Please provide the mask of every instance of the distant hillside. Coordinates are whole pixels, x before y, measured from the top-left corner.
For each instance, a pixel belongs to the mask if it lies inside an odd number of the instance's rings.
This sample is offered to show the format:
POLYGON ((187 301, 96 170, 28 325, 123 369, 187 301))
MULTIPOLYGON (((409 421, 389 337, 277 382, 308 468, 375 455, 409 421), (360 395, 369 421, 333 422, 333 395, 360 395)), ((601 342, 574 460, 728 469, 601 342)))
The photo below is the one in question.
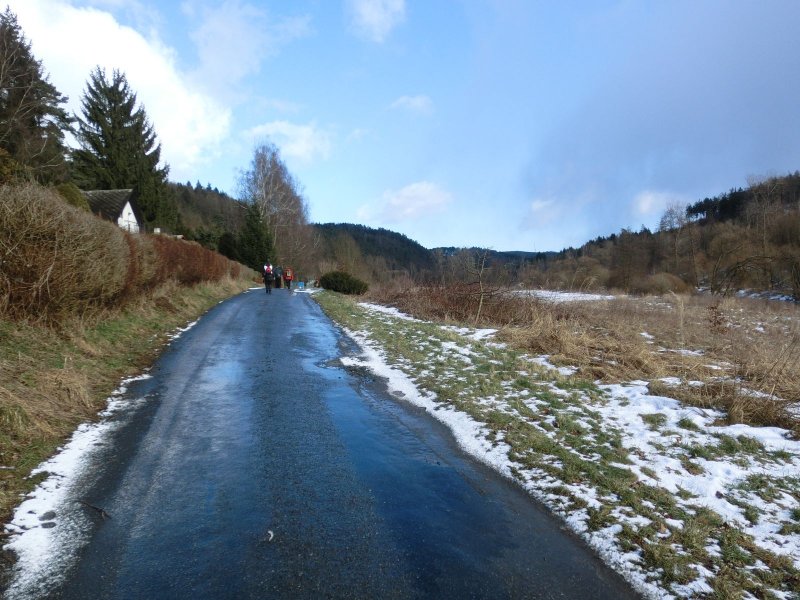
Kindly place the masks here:
POLYGON ((748 187, 735 189, 712 198, 706 198, 686 207, 672 206, 665 210, 657 232, 644 228, 638 231, 626 230, 590 241, 578 248, 568 248, 520 272, 520 278, 525 284, 551 287, 591 289, 612 288, 635 293, 660 293, 705 288, 716 294, 730 294, 742 289, 791 295, 800 301, 800 171, 783 176, 752 179, 748 187))
MULTIPOLYGON (((402 234, 390 230, 345 223, 314 224, 315 243, 307 245, 305 270, 311 275, 341 269, 372 283, 383 283, 407 277, 418 282, 471 282, 485 254, 486 262, 481 278, 493 284, 539 286, 567 289, 617 289, 634 293, 660 293, 706 287, 714 293, 726 294, 742 288, 790 294, 800 299, 800 171, 784 176, 752 180, 750 185, 683 207, 667 207, 658 229, 624 230, 559 252, 496 251, 477 248, 447 247, 428 249, 402 234)), ((242 205, 227 195, 199 184, 172 184, 187 237, 215 249, 226 231, 238 236, 245 216, 242 205)))
POLYGON ((339 267, 349 270, 373 280, 384 280, 392 274, 402 273, 415 278, 432 271, 434 266, 434 259, 431 251, 402 234, 382 228, 375 229, 362 225, 343 223, 326 223, 313 226, 319 234, 323 253, 339 263, 339 267), (353 255, 356 250, 361 257, 353 255), (366 275, 365 270, 373 272, 366 275))
POLYGON ((186 184, 174 183, 169 184, 173 190, 184 234, 194 237, 198 234, 202 237, 203 232, 214 232, 217 238, 224 232, 238 232, 244 221, 245 210, 241 203, 215 188, 211 188, 210 184, 203 187, 198 181, 194 186, 187 182, 186 184))
POLYGON ((452 256, 465 250, 476 253, 487 252, 487 259, 499 262, 503 262, 523 260, 527 260, 531 261, 542 260, 557 254, 557 252, 539 252, 517 251, 498 251, 491 249, 485 249, 477 247, 462 248, 452 247, 438 247, 431 250, 435 252, 440 252, 445 256, 452 256))
POLYGON ((441 247, 430 250, 404 235, 384 228, 375 229, 361 225, 343 223, 335 224, 315 224, 320 240, 318 252, 327 259, 322 261, 321 270, 337 268, 345 270, 372 282, 385 282, 398 277, 408 276, 419 282, 447 282, 471 280, 474 269, 469 265, 478 265, 486 252, 487 279, 506 284, 517 282, 523 273, 534 265, 552 258, 556 253, 547 253, 516 251, 501 252, 476 248, 441 247))

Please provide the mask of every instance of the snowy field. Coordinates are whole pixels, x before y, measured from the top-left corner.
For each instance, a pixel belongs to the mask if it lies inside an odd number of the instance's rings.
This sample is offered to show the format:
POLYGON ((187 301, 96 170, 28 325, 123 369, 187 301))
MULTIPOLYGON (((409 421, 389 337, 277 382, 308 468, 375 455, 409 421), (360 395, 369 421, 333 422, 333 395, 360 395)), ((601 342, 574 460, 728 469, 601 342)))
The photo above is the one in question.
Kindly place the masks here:
POLYGON ((362 303, 346 314, 333 314, 363 351, 361 355, 343 359, 345 364, 361 366, 384 378, 394 395, 424 408, 450 428, 463 449, 518 482, 560 516, 645 596, 654 598, 733 597, 796 598, 800 560, 800 444, 778 427, 725 426, 721 412, 684 406, 675 399, 650 394, 646 382, 634 381, 619 385, 601 385, 573 380, 571 368, 554 369, 545 356, 530 356, 515 352, 493 341, 493 331, 446 327, 419 321, 390 308, 362 303))

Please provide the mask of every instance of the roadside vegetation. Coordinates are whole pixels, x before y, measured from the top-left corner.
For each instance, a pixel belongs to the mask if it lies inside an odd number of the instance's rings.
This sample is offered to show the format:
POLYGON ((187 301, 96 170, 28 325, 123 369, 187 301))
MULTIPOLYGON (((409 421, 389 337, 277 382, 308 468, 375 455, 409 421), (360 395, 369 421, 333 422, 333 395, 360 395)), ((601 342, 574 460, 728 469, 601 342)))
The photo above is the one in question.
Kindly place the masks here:
POLYGON ((484 297, 478 326, 492 330, 475 330, 479 299, 477 288, 427 288, 374 290, 368 298, 381 305, 364 304, 330 292, 315 296, 326 311, 362 345, 409 379, 436 406, 431 412, 444 420, 449 409, 468 414, 478 425, 482 438, 508 459, 500 468, 546 504, 643 592, 654 597, 731 598, 788 598, 800 591, 800 446, 796 416, 800 314, 793 304, 676 296, 556 302, 520 294, 492 294, 484 297), (401 309, 400 314, 382 308, 386 304, 401 309))
POLYGON ((369 297, 420 318, 475 324, 475 316, 481 307, 479 326, 499 328, 498 337, 512 347, 531 353, 548 355, 553 364, 574 367, 581 378, 609 383, 644 379, 654 393, 665 393, 695 407, 724 409, 727 422, 778 426, 800 432, 800 310, 797 304, 745 298, 722 298, 710 295, 610 296, 598 301, 551 302, 533 292, 492 291, 482 294, 476 285, 454 287, 384 287, 373 291, 369 297))
POLYGON ((135 374, 151 362, 171 331, 200 315, 213 305, 251 285, 256 273, 199 245, 164 236, 132 234, 67 203, 56 191, 33 184, 0 185, 0 392, 0 513, 4 521, 21 496, 37 482, 27 478, 29 471, 56 449, 80 422, 93 419, 121 378, 135 374))

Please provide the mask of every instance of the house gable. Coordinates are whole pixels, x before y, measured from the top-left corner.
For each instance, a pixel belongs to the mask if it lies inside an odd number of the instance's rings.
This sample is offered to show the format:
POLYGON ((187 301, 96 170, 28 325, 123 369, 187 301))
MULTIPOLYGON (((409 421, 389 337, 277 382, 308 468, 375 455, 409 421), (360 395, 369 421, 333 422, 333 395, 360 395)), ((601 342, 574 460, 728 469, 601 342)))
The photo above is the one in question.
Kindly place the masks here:
POLYGON ((135 233, 144 231, 144 221, 136 203, 136 195, 132 189, 121 189, 117 190, 94 190, 82 192, 89 204, 92 213, 102 218, 114 222, 123 229, 135 233))
POLYGON ((131 201, 127 201, 116 223, 122 228, 133 233, 139 233, 140 229, 140 225, 136 217, 130 202, 131 201))

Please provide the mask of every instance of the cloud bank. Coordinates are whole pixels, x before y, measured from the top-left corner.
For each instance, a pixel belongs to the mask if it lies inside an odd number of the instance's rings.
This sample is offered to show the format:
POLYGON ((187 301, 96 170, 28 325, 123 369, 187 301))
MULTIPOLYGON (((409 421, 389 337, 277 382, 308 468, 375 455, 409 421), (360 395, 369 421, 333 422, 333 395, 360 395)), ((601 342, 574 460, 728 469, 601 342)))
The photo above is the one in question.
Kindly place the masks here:
POLYGON ((278 146, 284 156, 297 159, 306 164, 310 163, 319 158, 324 159, 329 157, 332 143, 330 134, 326 131, 321 129, 313 122, 306 124, 296 124, 282 119, 259 125, 247 131, 246 135, 252 142, 264 137, 268 138, 278 146))
POLYGON ((393 29, 402 23, 405 19, 405 0, 347 0, 347 10, 351 28, 360 36, 371 41, 378 43, 384 42, 393 29))
POLYGON ((59 91, 69 96, 68 109, 78 111, 82 94, 91 71, 98 65, 109 73, 115 68, 124 72, 151 120, 162 145, 162 157, 170 166, 172 179, 180 180, 190 177, 198 166, 213 160, 218 154, 219 143, 229 135, 232 116, 230 110, 210 95, 197 89, 176 66, 175 51, 154 36, 148 37, 118 22, 111 13, 93 8, 79 8, 64 0, 42 0, 36 3, 25 0, 10 0, 9 5, 15 13, 37 59, 41 60, 53 83, 59 91))

